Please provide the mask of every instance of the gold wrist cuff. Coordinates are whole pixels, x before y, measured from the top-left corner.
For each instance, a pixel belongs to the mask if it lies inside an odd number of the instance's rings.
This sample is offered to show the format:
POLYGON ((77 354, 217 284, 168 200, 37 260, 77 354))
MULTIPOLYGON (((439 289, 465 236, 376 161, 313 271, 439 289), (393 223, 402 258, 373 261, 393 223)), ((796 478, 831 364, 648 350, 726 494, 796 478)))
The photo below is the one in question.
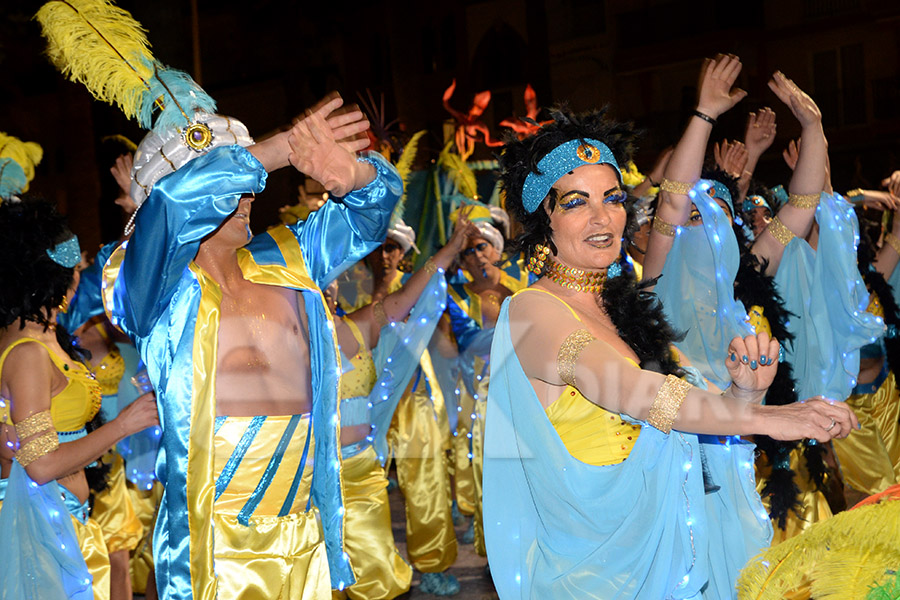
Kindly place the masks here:
POLYGON ((557 357, 557 368, 560 379, 571 386, 576 387, 575 374, 576 364, 578 357, 585 347, 592 341, 596 339, 587 329, 579 329, 568 335, 560 346, 557 357))
POLYGON ((661 234, 668 237, 675 237, 678 226, 677 226, 662 219, 658 216, 654 216, 652 225, 652 229, 661 234))
POLYGON ((670 193, 686 195, 693 189, 695 183, 673 181, 666 178, 664 178, 659 187, 660 190, 670 193))
POLYGON ((53 452, 59 447, 58 435, 54 430, 36 438, 23 445, 15 455, 15 457, 23 468, 30 464, 41 457, 53 452))
POLYGON ((50 411, 46 410, 32 415, 15 424, 16 435, 21 440, 27 438, 44 431, 54 429, 50 411))
POLYGON ((382 301, 378 301, 373 304, 373 315, 377 324, 381 328, 388 325, 389 321, 384 308, 382 301))
POLYGON ((670 374, 660 388, 650 409, 647 423, 666 434, 670 433, 673 424, 679 410, 689 391, 692 387, 690 383, 682 380, 675 376, 670 374))
POLYGON ((850 198, 863 197, 864 197, 864 193, 862 189, 860 188, 856 188, 852 190, 851 190, 846 193, 846 197, 850 198))
POLYGON ((438 268, 433 258, 434 257, 429 257, 426 261, 423 266, 424 271, 428 274, 432 276, 438 272, 438 268))
POLYGON ((812 209, 818 206, 821 193, 809 194, 795 194, 791 193, 789 196, 789 205, 801 209, 812 209))
POLYGON ((794 233, 789 230, 781 221, 778 216, 775 216, 766 228, 774 238, 785 247, 793 239, 796 237, 794 233))
POLYGON ((899 255, 900 253, 900 238, 889 232, 885 237, 885 242, 891 246, 899 255))

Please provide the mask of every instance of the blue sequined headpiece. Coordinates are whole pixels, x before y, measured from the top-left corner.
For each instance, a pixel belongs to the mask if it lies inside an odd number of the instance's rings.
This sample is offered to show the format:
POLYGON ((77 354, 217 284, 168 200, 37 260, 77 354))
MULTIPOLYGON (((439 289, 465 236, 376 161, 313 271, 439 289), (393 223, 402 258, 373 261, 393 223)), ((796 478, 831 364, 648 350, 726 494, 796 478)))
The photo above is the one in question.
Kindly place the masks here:
POLYGON ((72 237, 58 244, 54 247, 46 250, 47 255, 55 262, 60 265, 67 268, 73 268, 81 261, 81 254, 79 242, 77 236, 73 235, 72 237))
POLYGON ((537 166, 540 173, 529 173, 526 177, 522 192, 522 200, 526 211, 530 213, 534 212, 548 194, 554 183, 567 173, 581 166, 601 163, 610 165, 614 170, 621 184, 622 176, 614 156, 608 146, 597 140, 589 138, 571 140, 556 147, 539 161, 537 166))
POLYGON ((712 197, 723 200, 728 206, 731 212, 731 218, 735 216, 733 201, 731 194, 727 187, 722 183, 716 180, 704 179, 703 181, 712 186, 708 188, 707 193, 712 197))
POLYGON ((757 207, 767 208, 773 214, 772 208, 763 196, 759 195, 751 195, 743 200, 743 212, 748 212, 757 207))

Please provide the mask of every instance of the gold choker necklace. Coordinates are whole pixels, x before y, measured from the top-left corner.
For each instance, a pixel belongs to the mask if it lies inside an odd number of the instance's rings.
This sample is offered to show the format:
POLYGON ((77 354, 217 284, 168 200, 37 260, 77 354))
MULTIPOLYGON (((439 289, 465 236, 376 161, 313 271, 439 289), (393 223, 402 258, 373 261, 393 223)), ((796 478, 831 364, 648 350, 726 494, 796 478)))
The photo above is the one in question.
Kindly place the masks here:
POLYGON ((542 275, 564 288, 580 292, 587 292, 593 294, 601 294, 607 277, 607 271, 595 272, 564 266, 552 259, 548 259, 543 269, 542 275))

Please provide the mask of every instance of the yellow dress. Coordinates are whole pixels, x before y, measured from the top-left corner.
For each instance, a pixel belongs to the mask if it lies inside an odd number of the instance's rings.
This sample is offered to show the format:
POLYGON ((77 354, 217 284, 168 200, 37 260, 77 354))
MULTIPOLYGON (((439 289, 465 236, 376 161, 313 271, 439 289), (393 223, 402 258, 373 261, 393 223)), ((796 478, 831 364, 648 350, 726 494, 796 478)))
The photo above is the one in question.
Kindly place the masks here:
MULTIPOLYGON (((832 441, 846 483, 856 490, 871 494, 879 493, 900 481, 900 395, 894 373, 889 371, 885 359, 885 363, 879 376, 872 384, 858 386, 856 391, 867 389, 866 393, 853 393, 846 401, 856 414, 860 423, 860 429, 852 431, 847 438, 832 441)), ((872 293, 867 311, 877 316, 884 317, 884 310, 877 296, 872 293)))
MULTIPOLYGON (((805 458, 801 448, 796 448, 790 452, 790 468, 796 474, 794 480, 800 490, 798 498, 800 505, 797 513, 789 511, 784 529, 780 528, 777 522, 772 521, 773 531, 773 544, 783 541, 802 532, 815 523, 830 518, 833 514, 824 494, 817 490, 809 475, 805 458)), ((755 305, 748 309, 749 320, 757 334, 765 332, 771 336, 771 327, 761 306, 755 305)), ((760 453, 755 465, 757 492, 762 492, 772 469, 764 454, 760 453)), ((767 511, 770 509, 770 499, 763 496, 762 501, 767 511)))
POLYGON ((312 474, 314 444, 307 414, 286 416, 216 417, 214 438, 214 463, 215 495, 213 516, 214 530, 213 552, 219 600, 273 598, 320 599, 330 596, 329 573, 325 547, 317 510, 307 506, 312 474), (305 458, 304 469, 300 470, 301 461, 305 458))
MULTIPOLYGON (((394 598, 409 590, 413 570, 401 557, 394 543, 387 489, 387 477, 370 442, 362 441, 342 448, 342 480, 344 492, 345 532, 344 544, 357 581, 342 592, 334 592, 334 598, 348 597, 354 600, 370 600, 394 598)), ((351 399, 368 402, 367 397, 376 381, 375 365, 359 329, 352 319, 344 318, 359 345, 359 352, 349 360, 354 369, 341 376, 341 400, 351 399)))
MULTIPOLYGON (((136 513, 127 489, 123 459, 113 448, 100 459, 111 468, 107 477, 107 488, 95 495, 91 516, 101 527, 109 554, 124 550, 130 551, 136 548, 142 537, 143 529, 141 521, 136 513)), ((111 349, 92 370, 101 388, 102 396, 117 396, 119 383, 125 372, 125 361, 113 343, 111 349)), ((110 340, 102 323, 97 323, 96 328, 108 345, 110 340)))
MULTIPOLYGON (((2 369, 9 352, 15 347, 23 343, 32 342, 39 344, 45 349, 54 365, 68 380, 66 387, 58 394, 52 397, 50 409, 51 419, 59 437, 61 446, 69 439, 77 439, 85 435, 84 426, 99 412, 101 401, 101 391, 99 386, 84 366, 79 363, 73 363, 72 369, 66 360, 59 357, 41 341, 30 338, 22 338, 10 344, 0 357, 0 378, 2 378, 2 369)), ((95 600, 105 600, 109 598, 110 588, 110 569, 108 553, 101 527, 84 512, 80 511, 78 515, 72 515, 72 523, 89 572, 94 580, 92 584, 95 600)), ((2 415, 6 422, 10 422, 8 412, 2 415)), ((64 493, 68 492, 64 486, 60 485, 64 493)))

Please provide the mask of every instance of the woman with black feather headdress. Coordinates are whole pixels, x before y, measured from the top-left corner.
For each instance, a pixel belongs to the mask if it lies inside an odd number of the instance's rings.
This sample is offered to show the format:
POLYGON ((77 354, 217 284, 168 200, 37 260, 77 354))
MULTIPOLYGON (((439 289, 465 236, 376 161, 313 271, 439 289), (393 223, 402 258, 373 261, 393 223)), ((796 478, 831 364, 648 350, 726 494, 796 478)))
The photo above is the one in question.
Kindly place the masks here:
POLYGON ((621 246, 633 217, 617 165, 627 159, 634 135, 631 126, 609 120, 603 111, 578 116, 560 109, 551 113, 553 121, 528 138, 507 143, 500 161, 508 208, 524 227, 517 241, 541 279, 504 302, 494 335, 485 440, 484 495, 485 533, 492 576, 501 598, 551 598, 592 597, 647 598, 675 597, 718 598, 732 596, 737 573, 752 553, 768 543, 772 529, 753 486, 752 445, 730 438, 702 444, 696 434, 723 435, 764 433, 782 439, 817 438, 823 441, 848 433, 855 422, 849 409, 817 400, 780 408, 758 404, 775 374, 777 359, 753 369, 737 357, 747 355, 759 364, 761 341, 765 355, 777 357, 778 343, 752 335, 732 338, 729 351, 720 357, 734 384, 724 396, 700 389, 681 379, 684 369, 674 360, 670 345, 676 338, 655 297, 619 266, 621 246), (703 485, 715 481, 717 490, 703 485))

